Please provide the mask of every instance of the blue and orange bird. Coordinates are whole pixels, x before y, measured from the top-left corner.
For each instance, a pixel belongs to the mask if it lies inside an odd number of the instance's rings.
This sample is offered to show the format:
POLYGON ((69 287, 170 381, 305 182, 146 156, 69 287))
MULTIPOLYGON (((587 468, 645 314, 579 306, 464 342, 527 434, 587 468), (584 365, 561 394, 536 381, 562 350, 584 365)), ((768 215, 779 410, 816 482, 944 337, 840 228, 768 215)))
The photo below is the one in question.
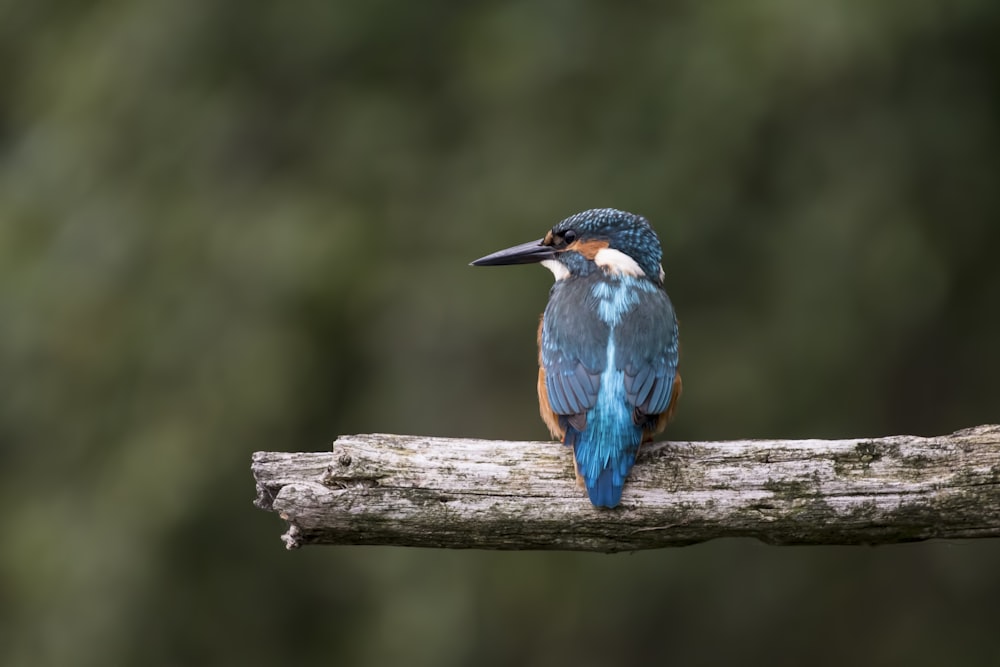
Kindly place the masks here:
POLYGON ((555 280, 538 331, 539 357, 538 392, 541 416, 554 437, 573 449, 578 482, 585 486, 593 506, 612 508, 620 503, 623 487, 641 445, 663 430, 672 415, 682 387, 678 367, 678 326, 673 306, 663 287, 662 252, 658 237, 644 217, 614 209, 592 209, 572 216, 556 224, 542 239, 502 250, 471 262, 476 266, 540 263, 554 273, 555 280))

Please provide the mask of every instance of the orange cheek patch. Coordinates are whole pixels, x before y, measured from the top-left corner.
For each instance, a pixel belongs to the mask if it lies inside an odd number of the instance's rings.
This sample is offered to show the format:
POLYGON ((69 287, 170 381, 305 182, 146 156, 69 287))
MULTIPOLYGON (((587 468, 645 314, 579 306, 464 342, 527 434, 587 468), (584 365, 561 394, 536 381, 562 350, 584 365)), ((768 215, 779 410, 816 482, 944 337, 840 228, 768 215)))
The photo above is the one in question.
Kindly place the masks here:
POLYGON ((604 240, 589 240, 587 241, 577 241, 569 245, 566 249, 568 251, 575 251, 579 253, 589 260, 593 261, 600 250, 609 247, 609 242, 604 240))

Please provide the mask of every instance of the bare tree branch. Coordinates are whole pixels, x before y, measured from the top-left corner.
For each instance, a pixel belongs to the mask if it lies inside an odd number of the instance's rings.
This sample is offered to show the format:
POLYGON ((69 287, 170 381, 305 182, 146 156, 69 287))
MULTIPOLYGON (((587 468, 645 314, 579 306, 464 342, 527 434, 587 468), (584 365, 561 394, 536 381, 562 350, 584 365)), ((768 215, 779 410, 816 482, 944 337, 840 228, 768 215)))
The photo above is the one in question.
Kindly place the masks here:
POLYGON ((252 467, 258 490, 257 507, 278 512, 290 525, 283 538, 289 549, 306 544, 370 544, 459 548, 587 550, 609 552, 691 544, 720 537, 749 536, 774 544, 881 544, 937 538, 1000 537, 1000 425, 986 425, 932 438, 901 436, 839 440, 759 440, 716 442, 661 442, 644 449, 627 483, 621 507, 611 510, 593 508, 575 484, 570 452, 557 443, 492 441, 376 434, 340 437, 329 453, 254 453, 252 467))

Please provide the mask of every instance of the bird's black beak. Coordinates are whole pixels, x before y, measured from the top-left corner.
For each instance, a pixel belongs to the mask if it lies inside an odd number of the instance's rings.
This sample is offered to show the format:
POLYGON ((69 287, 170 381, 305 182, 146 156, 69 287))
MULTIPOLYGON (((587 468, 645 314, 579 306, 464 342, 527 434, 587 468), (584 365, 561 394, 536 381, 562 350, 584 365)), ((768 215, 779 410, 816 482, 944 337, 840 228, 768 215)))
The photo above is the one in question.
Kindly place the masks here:
POLYGON ((471 262, 471 266, 485 266, 508 265, 536 263, 555 257, 555 252, 552 247, 543 244, 544 238, 495 252, 471 262))

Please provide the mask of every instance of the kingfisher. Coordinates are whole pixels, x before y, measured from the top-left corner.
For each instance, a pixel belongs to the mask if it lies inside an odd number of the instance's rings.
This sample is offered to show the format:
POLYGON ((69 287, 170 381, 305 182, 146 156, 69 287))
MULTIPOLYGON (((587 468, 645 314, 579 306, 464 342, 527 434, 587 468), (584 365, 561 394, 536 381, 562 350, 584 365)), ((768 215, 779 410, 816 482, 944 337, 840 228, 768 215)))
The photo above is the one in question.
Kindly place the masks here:
POLYGON ((678 325, 674 309, 663 285, 662 250, 657 235, 644 217, 617 209, 606 208, 583 211, 557 223, 541 239, 504 249, 471 262, 475 266, 539 263, 553 273, 555 279, 538 330, 539 362, 537 389, 541 416, 553 437, 572 449, 578 483, 585 487, 592 505, 611 509, 620 503, 624 485, 641 445, 652 441, 672 417, 682 387, 678 368, 679 348, 678 325))

